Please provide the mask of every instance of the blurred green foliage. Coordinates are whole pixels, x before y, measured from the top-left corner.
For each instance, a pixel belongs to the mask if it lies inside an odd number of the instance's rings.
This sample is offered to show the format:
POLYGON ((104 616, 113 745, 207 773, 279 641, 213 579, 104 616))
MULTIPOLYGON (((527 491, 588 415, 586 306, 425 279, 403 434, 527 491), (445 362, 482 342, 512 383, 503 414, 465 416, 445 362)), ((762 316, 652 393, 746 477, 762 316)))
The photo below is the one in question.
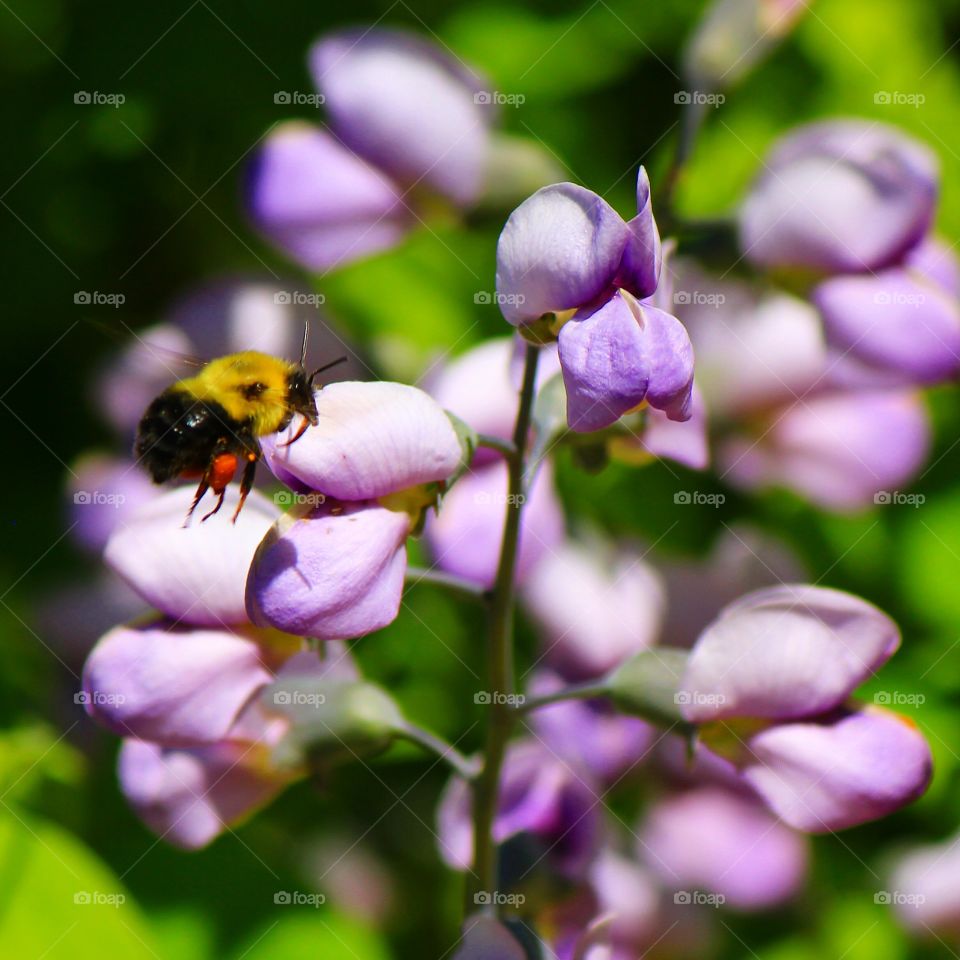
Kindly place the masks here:
MULTIPOLYGON (((0 59, 8 135, 0 159, 4 285, 3 407, 15 456, 6 473, 0 619, 0 814, 0 949, 5 957, 264 958, 445 957, 456 939, 459 885, 437 862, 432 831, 433 809, 445 772, 408 749, 394 751, 374 768, 344 768, 320 791, 304 784, 204 853, 186 855, 156 842, 126 807, 115 786, 115 739, 92 729, 72 700, 83 651, 49 648, 36 625, 52 588, 85 572, 64 536, 62 489, 66 464, 81 451, 111 439, 84 400, 99 363, 117 347, 87 320, 137 328, 155 321, 176 295, 215 275, 236 271, 297 275, 246 226, 238 201, 244 160, 268 127, 288 115, 272 98, 277 90, 310 90, 304 55, 313 36, 343 23, 379 20, 382 6, 358 0, 346 12, 316 3, 188 2, 161 4, 11 0, 0 7, 0 59), (275 891, 314 888, 304 851, 330 831, 362 839, 395 874, 400 899, 381 934, 332 907, 274 907, 275 891), (125 295, 119 309, 77 307, 74 293, 93 290, 125 295), (123 92, 121 107, 75 105, 76 92, 123 92), (73 904, 80 890, 127 896, 122 906, 73 904)), ((919 804, 882 823, 815 842, 815 872, 805 901, 775 917, 724 917, 716 955, 771 960, 892 960, 940 949, 908 944, 885 908, 872 903, 891 848, 952 832, 960 822, 956 736, 960 695, 960 490, 957 394, 946 389, 931 397, 938 430, 930 467, 915 484, 924 505, 888 507, 851 518, 825 517, 786 493, 751 500, 728 492, 724 508, 670 511, 676 468, 617 468, 589 477, 562 458, 559 485, 573 515, 619 536, 656 544, 661 557, 700 557, 727 525, 744 520, 780 535, 799 552, 813 581, 855 590, 892 612, 904 628, 904 648, 884 674, 881 686, 926 696, 914 717, 931 738, 937 760, 935 786, 919 804)), ((636 166, 646 162, 658 187, 677 133, 680 46, 702 7, 700 0, 493 4, 420 0, 391 6, 383 22, 434 34, 491 76, 499 90, 525 94, 523 106, 503 110, 506 129, 541 143, 578 179, 629 214, 636 166)), ((960 65, 950 45, 960 29, 958 0, 818 0, 795 34, 709 117, 678 194, 683 213, 702 217, 730 211, 773 138, 795 123, 826 115, 857 114, 899 124, 936 149, 945 173, 939 229, 949 241, 960 235, 960 65), (878 105, 873 95, 882 90, 925 94, 923 107, 878 105)), ((505 330, 495 306, 474 304, 475 292, 492 289, 495 241, 503 218, 477 215, 467 232, 452 223, 416 235, 404 248, 323 280, 328 306, 351 335, 367 344, 385 374, 412 378, 432 357, 505 330)), ((395 692, 409 714, 470 750, 479 745, 479 710, 471 703, 483 659, 477 619, 429 588, 420 588, 393 626, 357 646, 369 675, 395 692)), ((535 638, 524 628, 520 655, 532 662, 535 638)))

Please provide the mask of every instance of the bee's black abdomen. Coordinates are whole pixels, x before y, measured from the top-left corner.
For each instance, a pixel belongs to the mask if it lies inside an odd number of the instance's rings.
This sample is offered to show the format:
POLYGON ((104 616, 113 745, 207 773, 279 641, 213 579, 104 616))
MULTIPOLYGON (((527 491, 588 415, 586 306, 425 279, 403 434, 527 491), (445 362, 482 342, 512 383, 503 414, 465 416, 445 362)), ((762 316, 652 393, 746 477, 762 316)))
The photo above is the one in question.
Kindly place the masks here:
POLYGON ((234 422, 220 404, 207 400, 198 400, 185 390, 168 388, 151 402, 139 423, 133 453, 157 484, 184 474, 201 473, 206 470, 213 456, 220 451, 244 448, 246 441, 246 431, 244 425, 234 422))

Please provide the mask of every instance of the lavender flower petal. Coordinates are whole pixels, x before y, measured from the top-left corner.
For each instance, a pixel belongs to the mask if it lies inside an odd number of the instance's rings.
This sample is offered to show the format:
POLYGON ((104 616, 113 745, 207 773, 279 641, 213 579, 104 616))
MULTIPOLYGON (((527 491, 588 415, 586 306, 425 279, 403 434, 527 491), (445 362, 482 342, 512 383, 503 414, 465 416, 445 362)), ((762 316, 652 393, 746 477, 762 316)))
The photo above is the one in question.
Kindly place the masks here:
POLYGON ((296 419, 286 431, 263 439, 262 445, 267 464, 283 480, 295 479, 308 488, 346 502, 373 499, 425 483, 443 480, 452 475, 460 465, 462 451, 452 424, 440 406, 429 395, 414 387, 399 383, 346 381, 331 384, 316 393, 319 424, 309 428, 298 441, 284 446, 301 427, 296 419))
MULTIPOLYGON (((192 487, 181 487, 162 494, 133 511, 123 525, 113 532, 104 553, 106 563, 151 605, 174 620, 192 625, 215 626, 247 622, 244 597, 247 573, 257 547, 279 514, 279 509, 254 491, 234 524, 230 520, 238 501, 237 489, 230 486, 220 513, 201 523, 197 517, 184 529, 184 518, 195 493, 192 487)), ((208 497, 200 506, 200 511, 209 510, 213 505, 208 497)))
POLYGON ((569 182, 542 188, 513 211, 500 236, 497 251, 497 291, 502 313, 509 322, 517 326, 534 321, 543 314, 578 308, 594 300, 611 286, 630 236, 630 229, 612 207, 591 191, 569 182))
POLYGON ((817 715, 838 706, 888 659, 899 646, 900 635, 895 623, 877 608, 855 596, 840 591, 804 585, 774 587, 750 593, 728 606, 697 640, 688 661, 680 689, 688 695, 683 714, 696 723, 741 716, 786 719, 817 715))
POLYGON ((355 638, 378 630, 397 618, 406 566, 405 542, 412 524, 409 516, 369 502, 340 504, 329 500, 300 518, 284 517, 265 539, 254 558, 247 587, 247 602, 250 618, 257 624, 270 625, 290 633, 327 640, 355 638))
POLYGON ((248 172, 247 207, 254 224, 273 243, 311 271, 326 271, 397 245, 409 229, 411 218, 395 185, 324 131, 301 122, 289 122, 273 129, 258 150, 248 172))
POLYGON ((840 830, 889 815, 919 797, 928 785, 932 774, 930 750, 922 734, 905 718, 884 710, 871 708, 822 723, 794 723, 774 726, 752 737, 748 746, 756 760, 744 769, 744 777, 782 820, 799 830, 816 833, 840 830))
POLYGON ((478 96, 486 82, 437 46, 411 33, 381 29, 362 29, 329 34, 312 47, 309 62, 316 86, 324 96, 330 121, 339 138, 357 154, 388 173, 409 189, 429 187, 461 205, 473 203, 481 189, 490 146, 489 127, 494 116, 489 97, 478 96))

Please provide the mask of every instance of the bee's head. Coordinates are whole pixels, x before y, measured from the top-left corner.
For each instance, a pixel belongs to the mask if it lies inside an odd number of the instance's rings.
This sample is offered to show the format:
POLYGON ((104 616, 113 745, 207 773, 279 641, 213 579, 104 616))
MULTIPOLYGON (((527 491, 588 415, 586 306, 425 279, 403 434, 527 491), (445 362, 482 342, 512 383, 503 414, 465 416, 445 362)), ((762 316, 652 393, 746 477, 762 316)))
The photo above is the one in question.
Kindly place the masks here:
POLYGON ((302 415, 309 421, 310 425, 316 426, 319 420, 315 399, 312 378, 303 367, 299 366, 292 371, 288 378, 288 402, 291 410, 302 415))

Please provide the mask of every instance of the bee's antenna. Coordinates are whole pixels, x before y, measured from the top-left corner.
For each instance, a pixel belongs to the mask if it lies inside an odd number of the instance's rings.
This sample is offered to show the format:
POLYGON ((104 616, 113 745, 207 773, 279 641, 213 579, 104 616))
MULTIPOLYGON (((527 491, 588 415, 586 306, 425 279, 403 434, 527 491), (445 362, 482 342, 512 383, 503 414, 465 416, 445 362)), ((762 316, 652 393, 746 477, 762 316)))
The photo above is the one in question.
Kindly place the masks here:
POLYGON ((345 355, 322 366, 311 373, 309 379, 312 382, 318 375, 335 366, 348 360, 348 356, 345 355))
POLYGON ((300 366, 304 367, 307 353, 307 349, 309 329, 309 320, 305 320, 304 329, 300 359, 300 366))

